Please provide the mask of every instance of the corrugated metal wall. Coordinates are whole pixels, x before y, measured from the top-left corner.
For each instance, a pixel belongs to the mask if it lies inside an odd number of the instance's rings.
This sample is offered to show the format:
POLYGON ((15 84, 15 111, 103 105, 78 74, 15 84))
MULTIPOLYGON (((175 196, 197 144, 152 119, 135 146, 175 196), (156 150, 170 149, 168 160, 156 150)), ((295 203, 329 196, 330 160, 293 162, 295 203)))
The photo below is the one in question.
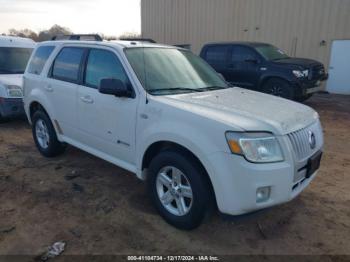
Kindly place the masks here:
POLYGON ((215 41, 259 41, 271 43, 281 48, 293 56, 313 58, 321 61, 328 66, 332 41, 336 39, 350 39, 350 0, 141 0, 142 20, 142 37, 152 38, 159 42, 170 44, 191 44, 194 52, 198 53, 204 43, 215 41), (320 43, 326 41, 325 46, 320 43))

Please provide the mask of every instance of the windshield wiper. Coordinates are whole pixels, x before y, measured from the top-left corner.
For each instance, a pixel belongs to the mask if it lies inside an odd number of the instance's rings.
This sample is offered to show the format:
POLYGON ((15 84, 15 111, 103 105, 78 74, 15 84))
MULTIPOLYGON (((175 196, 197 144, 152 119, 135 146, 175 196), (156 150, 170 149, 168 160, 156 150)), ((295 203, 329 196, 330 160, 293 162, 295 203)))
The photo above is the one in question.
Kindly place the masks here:
POLYGON ((230 88, 228 87, 213 86, 209 86, 209 87, 200 88, 200 90, 205 91, 211 91, 225 89, 230 88))
POLYGON ((188 88, 180 87, 176 87, 174 88, 163 88, 148 90, 148 91, 152 93, 155 92, 161 92, 165 91, 163 92, 172 91, 182 91, 199 92, 203 92, 203 90, 199 89, 188 88))

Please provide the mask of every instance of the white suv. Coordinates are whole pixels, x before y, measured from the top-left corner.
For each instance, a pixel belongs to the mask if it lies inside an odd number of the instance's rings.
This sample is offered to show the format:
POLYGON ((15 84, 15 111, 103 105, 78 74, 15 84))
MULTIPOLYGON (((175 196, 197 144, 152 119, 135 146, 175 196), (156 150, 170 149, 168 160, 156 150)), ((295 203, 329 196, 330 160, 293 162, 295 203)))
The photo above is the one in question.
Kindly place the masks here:
POLYGON ((323 134, 318 115, 315 111, 304 105, 268 95, 228 86, 217 73, 200 58, 185 49, 139 42, 53 41, 42 43, 37 47, 26 71, 24 81, 25 96, 24 101, 27 116, 32 126, 34 140, 39 151, 46 157, 53 157, 63 152, 66 144, 70 144, 136 174, 138 178, 148 181, 150 195, 157 209, 166 221, 179 228, 192 229, 200 224, 211 203, 216 204, 221 213, 239 215, 290 201, 308 186, 319 169, 323 146, 323 134))
POLYGON ((35 42, 33 40, 19 37, 5 36, 0 36, 0 122, 7 118, 24 115, 22 96, 22 76, 25 70, 28 61, 35 46, 35 42))

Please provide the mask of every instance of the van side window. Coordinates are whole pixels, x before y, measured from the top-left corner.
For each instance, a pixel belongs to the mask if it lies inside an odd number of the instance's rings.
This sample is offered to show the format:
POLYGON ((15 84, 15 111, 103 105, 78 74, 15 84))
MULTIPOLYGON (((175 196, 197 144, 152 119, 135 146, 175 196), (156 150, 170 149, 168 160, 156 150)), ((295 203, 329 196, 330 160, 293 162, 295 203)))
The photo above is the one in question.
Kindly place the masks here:
POLYGON ((92 49, 90 51, 86 67, 85 79, 84 83, 88 86, 95 88, 98 88, 102 79, 109 78, 119 79, 120 80, 127 84, 129 82, 126 74, 121 63, 117 57, 111 52, 106 50, 98 49, 92 49))
POLYGON ((32 74, 40 75, 44 67, 47 60, 53 51, 55 47, 53 46, 40 46, 35 52, 35 53, 32 58, 28 68, 28 72, 32 74))
POLYGON ((253 51, 248 48, 240 46, 234 46, 232 50, 232 62, 243 62, 247 60, 256 59, 257 59, 256 55, 253 51))
POLYGON ((229 46, 211 46, 210 48, 209 46, 206 52, 206 61, 210 64, 219 64, 224 63, 226 62, 229 49, 229 46))
POLYGON ((52 77, 59 80, 71 82, 77 82, 79 78, 79 72, 80 66, 85 49, 83 48, 70 47, 66 47, 65 49, 64 47, 56 58, 53 65, 52 72, 52 77))

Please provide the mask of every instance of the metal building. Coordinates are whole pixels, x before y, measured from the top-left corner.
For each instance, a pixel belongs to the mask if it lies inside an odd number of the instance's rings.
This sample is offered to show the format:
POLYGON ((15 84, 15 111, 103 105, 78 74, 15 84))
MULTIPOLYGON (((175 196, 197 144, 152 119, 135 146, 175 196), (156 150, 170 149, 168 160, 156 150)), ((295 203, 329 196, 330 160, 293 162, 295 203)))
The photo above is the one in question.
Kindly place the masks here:
MULTIPOLYGON (((350 39, 350 0, 141 0, 142 28, 142 36, 153 39, 160 42, 174 45, 178 44, 191 46, 192 51, 198 53, 203 45, 208 42, 219 41, 257 41, 271 43, 279 47, 292 56, 311 58, 323 62, 330 71, 331 78, 337 76, 334 81, 338 81, 341 77, 336 74, 350 75, 350 41, 335 41, 350 39), (343 51, 347 51, 348 58, 344 57, 343 51), (341 72, 331 72, 336 69, 341 72)), ((340 88, 350 93, 350 78, 346 78, 348 86, 340 88)), ((335 87, 341 84, 335 82, 335 87)))

